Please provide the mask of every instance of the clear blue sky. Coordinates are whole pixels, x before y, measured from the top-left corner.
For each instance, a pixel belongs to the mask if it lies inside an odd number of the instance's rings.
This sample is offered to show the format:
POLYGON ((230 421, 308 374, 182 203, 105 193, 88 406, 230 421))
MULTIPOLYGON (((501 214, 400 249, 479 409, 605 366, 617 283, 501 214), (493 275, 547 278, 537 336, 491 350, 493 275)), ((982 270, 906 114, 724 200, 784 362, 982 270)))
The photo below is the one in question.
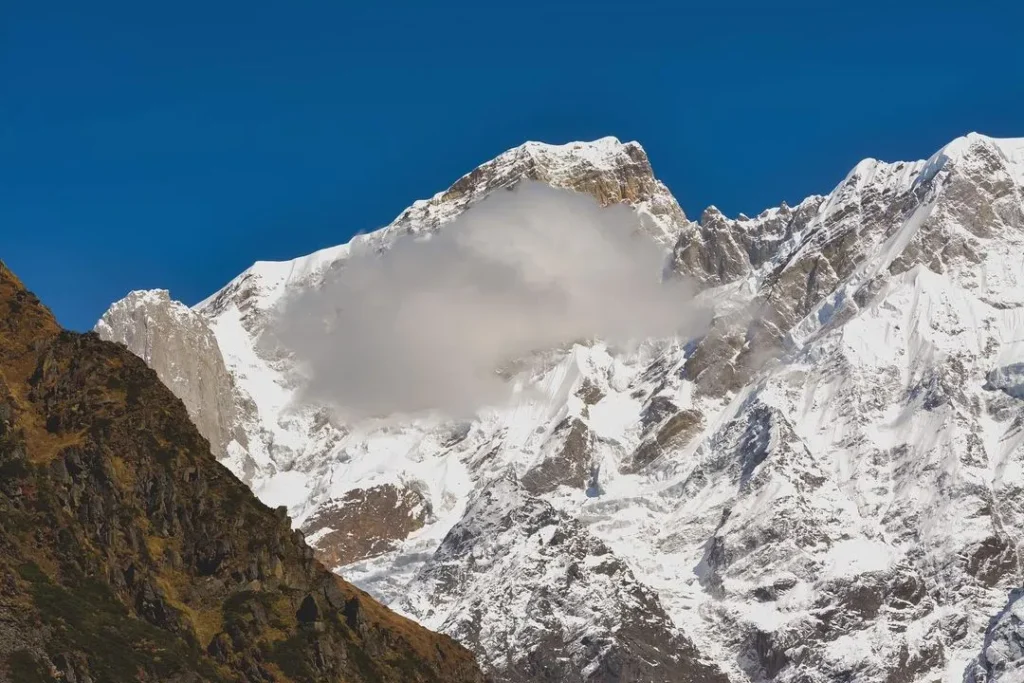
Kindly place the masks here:
POLYGON ((749 212, 830 189, 860 158, 909 159, 925 157, 949 139, 973 129, 996 136, 1024 136, 1024 10, 1019 2, 950 11, 900 3, 808 3, 762 10, 752 4, 620 2, 415 3, 323 1, 266 3, 213 0, 163 2, 0 2, 0 259, 6 260, 71 329, 89 328, 109 303, 135 288, 163 287, 190 305, 214 291, 257 259, 287 259, 347 240, 354 232, 384 225, 414 199, 431 195, 478 164, 527 139, 557 142, 611 135, 642 142, 656 169, 691 216, 712 202, 728 213, 749 212))

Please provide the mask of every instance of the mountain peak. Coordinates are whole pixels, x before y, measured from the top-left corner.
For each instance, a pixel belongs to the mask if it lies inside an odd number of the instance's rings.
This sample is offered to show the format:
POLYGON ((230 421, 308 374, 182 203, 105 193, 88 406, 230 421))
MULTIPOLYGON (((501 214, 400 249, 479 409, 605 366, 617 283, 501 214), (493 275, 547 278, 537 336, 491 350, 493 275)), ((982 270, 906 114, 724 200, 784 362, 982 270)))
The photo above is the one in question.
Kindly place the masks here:
POLYGON ((526 148, 543 148, 566 149, 595 148, 615 149, 628 145, 635 145, 639 143, 633 142, 622 143, 618 137, 609 135, 600 137, 590 141, 584 140, 575 140, 564 143, 552 143, 536 140, 528 140, 513 149, 526 148))
POLYGON ((577 141, 561 144, 528 141, 502 153, 459 178, 447 189, 428 198, 415 201, 388 225, 376 231, 358 234, 348 243, 324 249, 297 259, 279 262, 259 261, 233 280, 223 289, 196 305, 196 310, 213 317, 233 303, 243 315, 245 327, 258 326, 264 313, 275 305, 287 288, 315 283, 330 269, 348 258, 353 246, 383 249, 403 235, 435 232, 492 192, 528 180, 592 196, 603 206, 626 203, 640 214, 642 228, 652 239, 670 248, 688 223, 683 211, 666 186, 656 178, 646 153, 638 142, 632 141, 624 143, 611 135, 591 141, 577 141))
POLYGON ((515 185, 523 180, 534 180, 554 187, 592 195, 602 206, 625 203, 649 217, 647 224, 654 238, 670 246, 686 223, 686 216, 667 188, 656 178, 646 153, 638 142, 621 142, 617 137, 607 136, 593 141, 556 144, 528 141, 499 155, 458 179, 446 190, 428 199, 416 201, 384 230, 398 229, 402 232, 433 231, 494 190, 515 185))
POLYGON ((982 149, 994 150, 1010 167, 1016 167, 1018 176, 1024 176, 1024 137, 1018 138, 997 138, 975 132, 971 132, 953 140, 945 145, 932 156, 929 163, 937 159, 956 160, 975 153, 982 149))
POLYGON ((574 157, 586 158, 592 162, 606 162, 620 155, 634 155, 638 152, 646 159, 646 154, 640 144, 635 141, 622 142, 616 136, 606 136, 590 141, 572 141, 561 144, 549 143, 538 141, 527 141, 520 145, 509 150, 505 154, 525 153, 543 158, 574 157))

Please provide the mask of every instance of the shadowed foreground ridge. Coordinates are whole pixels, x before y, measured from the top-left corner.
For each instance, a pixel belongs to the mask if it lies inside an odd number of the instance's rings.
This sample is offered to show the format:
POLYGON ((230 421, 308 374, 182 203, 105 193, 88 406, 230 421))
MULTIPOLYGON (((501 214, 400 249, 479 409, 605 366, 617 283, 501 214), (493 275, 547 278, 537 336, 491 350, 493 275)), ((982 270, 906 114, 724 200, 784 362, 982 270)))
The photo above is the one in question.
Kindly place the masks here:
POLYGON ((265 507, 210 454, 210 447, 193 426, 184 407, 142 361, 120 345, 61 330, 47 309, 0 263, 0 681, 37 682, 210 681, 483 682, 472 656, 448 637, 434 634, 395 614, 323 569, 285 516, 265 507))

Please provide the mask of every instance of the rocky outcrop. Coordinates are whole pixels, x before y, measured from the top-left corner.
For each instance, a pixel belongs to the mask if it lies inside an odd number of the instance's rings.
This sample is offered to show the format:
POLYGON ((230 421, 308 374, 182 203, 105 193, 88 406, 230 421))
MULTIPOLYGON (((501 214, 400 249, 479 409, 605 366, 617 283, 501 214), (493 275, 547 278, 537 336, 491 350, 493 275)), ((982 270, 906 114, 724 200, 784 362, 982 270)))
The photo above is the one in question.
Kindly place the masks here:
POLYGON ((407 232, 434 230, 495 190, 510 187, 523 180, 540 181, 553 187, 568 189, 594 196, 602 206, 624 203, 638 210, 651 236, 670 245, 688 222, 677 202, 665 186, 656 179, 646 153, 637 142, 620 143, 617 139, 609 137, 586 143, 577 142, 561 145, 528 142, 502 154, 459 179, 447 190, 428 200, 416 202, 396 219, 390 227, 407 232))
POLYGON ((812 196, 793 209, 784 203, 780 207, 767 210, 754 218, 729 219, 713 206, 704 211, 698 224, 689 223, 680 234, 673 251, 673 267, 675 271, 692 277, 706 286, 716 286, 731 283, 746 276, 775 257, 784 244, 803 232, 814 218, 824 198, 819 196, 812 196))
POLYGON ((547 454, 522 477, 522 485, 533 494, 548 493, 555 490, 560 486, 567 486, 585 490, 592 481, 594 465, 591 456, 593 437, 585 423, 579 419, 567 419, 556 427, 552 439, 552 446, 547 454))
POLYGON ((349 491, 342 498, 321 505, 303 522, 302 530, 316 551, 318 559, 328 567, 335 568, 380 555, 392 549, 396 543, 423 526, 431 513, 429 503, 416 490, 389 484, 349 491))
POLYGON ((321 567, 282 511, 269 510, 216 462, 182 405, 143 362, 122 347, 96 337, 61 331, 45 307, 0 263, 0 553, 0 681, 149 681, 167 683, 230 681, 483 682, 471 655, 445 636, 436 635, 391 612, 321 567))
POLYGON ((644 440, 628 460, 622 463, 621 470, 625 473, 633 473, 639 471, 653 463, 664 454, 670 454, 684 447, 702 430, 704 418, 702 412, 692 409, 679 410, 670 400, 658 397, 650 404, 641 416, 642 434, 644 440))
POLYGON ((153 369, 164 384, 184 403, 189 415, 203 436, 207 438, 215 455, 220 459, 226 458, 232 440, 241 450, 247 446, 248 439, 241 425, 240 412, 248 410, 247 401, 240 396, 232 376, 227 370, 217 341, 205 318, 171 298, 166 290, 134 291, 111 306, 96 325, 95 330, 102 339, 121 343, 153 369))

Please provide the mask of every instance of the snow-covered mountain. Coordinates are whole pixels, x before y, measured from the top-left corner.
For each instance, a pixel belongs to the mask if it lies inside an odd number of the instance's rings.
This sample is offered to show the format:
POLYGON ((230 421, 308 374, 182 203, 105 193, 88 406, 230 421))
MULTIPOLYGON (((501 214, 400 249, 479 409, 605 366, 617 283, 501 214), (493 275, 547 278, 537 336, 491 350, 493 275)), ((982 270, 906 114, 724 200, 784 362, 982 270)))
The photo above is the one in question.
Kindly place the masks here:
POLYGON ((1020 571, 1024 494, 1024 140, 998 140, 971 133, 919 162, 861 161, 831 193, 733 220, 711 207, 692 223, 653 173, 641 146, 610 139, 560 146, 527 143, 478 168, 432 199, 416 203, 385 228, 292 262, 256 264, 186 315, 165 297, 135 292, 110 310, 96 329, 150 361, 214 445, 228 434, 222 460, 269 505, 284 505, 327 563, 382 601, 475 649, 498 680, 519 681, 1021 681, 1020 571), (711 326, 692 338, 650 339, 625 349, 595 339, 546 350, 505 369, 516 398, 463 420, 424 416, 339 421, 333 410, 305 397, 294 360, 274 335, 277 306, 299 291, 313 297, 356 250, 385 251, 405 235, 436 232, 497 189, 512 187, 526 179, 634 207, 646 237, 667 248, 672 271, 700 283, 699 303, 715 310, 711 326), (197 319, 213 334, 228 373, 215 391, 189 391, 182 377, 218 375, 209 354, 181 350, 178 339, 204 340, 197 319))

